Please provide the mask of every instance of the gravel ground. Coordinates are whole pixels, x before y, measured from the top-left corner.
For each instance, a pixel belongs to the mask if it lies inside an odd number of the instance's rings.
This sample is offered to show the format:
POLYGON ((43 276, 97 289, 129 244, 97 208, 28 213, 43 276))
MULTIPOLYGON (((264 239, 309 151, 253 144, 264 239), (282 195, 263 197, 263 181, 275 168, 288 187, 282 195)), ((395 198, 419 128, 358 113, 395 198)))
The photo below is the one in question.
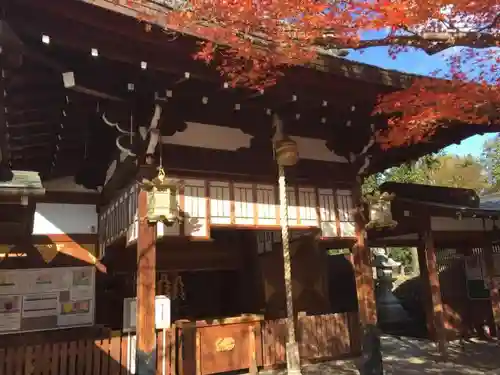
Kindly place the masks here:
MULTIPOLYGON (((454 342, 449 344, 449 354, 447 360, 444 360, 438 355, 434 344, 426 340, 420 340, 401 337, 383 336, 382 341, 385 375, 423 375, 427 374, 458 375, 500 375, 500 344, 496 342, 488 342, 473 340, 460 343, 454 342)), ((358 360, 343 360, 303 366, 303 375, 321 375, 325 374, 348 375, 359 375, 357 368, 358 360)), ((286 375, 286 370, 274 371, 272 375, 286 375)), ((263 375, 270 372, 262 372, 263 375)))

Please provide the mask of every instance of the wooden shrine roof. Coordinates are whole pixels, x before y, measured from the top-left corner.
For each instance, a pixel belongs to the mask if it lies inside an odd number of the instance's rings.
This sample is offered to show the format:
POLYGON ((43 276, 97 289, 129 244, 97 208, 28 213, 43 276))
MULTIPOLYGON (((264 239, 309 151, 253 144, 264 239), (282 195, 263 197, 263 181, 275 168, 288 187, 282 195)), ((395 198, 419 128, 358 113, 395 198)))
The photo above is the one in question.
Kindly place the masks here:
POLYGON ((500 209, 497 207, 492 207, 481 205, 479 197, 475 191, 471 189, 456 188, 418 184, 404 183, 388 182, 381 185, 380 189, 381 191, 395 194, 395 201, 399 203, 410 205, 414 207, 419 206, 425 209, 429 214, 433 216, 464 217, 500 218, 500 209))
POLYGON ((381 191, 396 194, 391 203, 392 218, 398 223, 395 227, 387 228, 375 228, 368 230, 368 240, 371 247, 391 247, 420 246, 422 242, 421 234, 431 228, 433 232, 433 238, 437 247, 447 248, 480 247, 488 237, 487 232, 496 231, 496 223, 500 218, 500 211, 499 207, 484 206, 480 204, 480 199, 475 191, 468 189, 453 188, 406 183, 395 183, 391 182, 381 185, 381 191))
MULTIPOLYGON (((4 19, 23 43, 24 63, 19 69, 7 70, 5 80, 10 159, 13 168, 39 171, 44 179, 75 175, 85 175, 83 184, 93 188, 102 183, 104 164, 110 160, 116 135, 113 129, 103 129, 102 124, 95 125, 99 105, 127 108, 133 100, 138 107, 153 101, 152 92, 173 91, 172 107, 183 108, 193 116, 198 112, 207 121, 234 123, 257 132, 268 108, 279 108, 287 125, 296 134, 327 139, 330 146, 345 155, 360 152, 369 142, 373 134, 370 124, 376 129, 386 126, 386 119, 371 114, 379 95, 403 88, 411 81, 412 76, 329 56, 321 57, 314 66, 290 68, 276 86, 261 94, 247 89, 228 87, 215 69, 192 59, 199 38, 189 35, 173 36, 158 27, 146 33, 144 25, 133 18, 133 11, 110 0, 53 0, 47 1, 25 0, 3 0, 4 19), (61 73, 73 71, 77 86, 69 90, 62 84, 61 73), (193 110, 194 103, 200 103, 203 97, 209 99, 208 109, 201 111, 193 110)), ((368 171, 375 172, 424 155, 478 133, 490 131, 486 126, 455 125, 437 131, 429 142, 383 152, 377 144, 369 150, 372 158, 368 171)), ((150 107, 145 106, 137 111, 150 115, 150 107)), ((174 122, 183 122, 181 117, 174 122)), ((175 132, 173 128, 165 131, 175 132)))

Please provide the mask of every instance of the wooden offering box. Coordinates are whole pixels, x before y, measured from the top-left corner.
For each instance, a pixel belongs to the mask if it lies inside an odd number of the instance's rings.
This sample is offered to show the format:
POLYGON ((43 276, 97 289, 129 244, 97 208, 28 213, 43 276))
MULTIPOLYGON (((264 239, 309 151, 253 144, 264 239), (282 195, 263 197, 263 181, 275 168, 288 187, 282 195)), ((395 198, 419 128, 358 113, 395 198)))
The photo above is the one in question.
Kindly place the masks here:
POLYGON ((262 353, 260 331, 262 316, 252 315, 244 315, 236 317, 198 321, 177 321, 176 324, 179 347, 178 360, 179 375, 202 375, 247 369, 252 373, 257 373, 257 367, 262 365, 262 353))

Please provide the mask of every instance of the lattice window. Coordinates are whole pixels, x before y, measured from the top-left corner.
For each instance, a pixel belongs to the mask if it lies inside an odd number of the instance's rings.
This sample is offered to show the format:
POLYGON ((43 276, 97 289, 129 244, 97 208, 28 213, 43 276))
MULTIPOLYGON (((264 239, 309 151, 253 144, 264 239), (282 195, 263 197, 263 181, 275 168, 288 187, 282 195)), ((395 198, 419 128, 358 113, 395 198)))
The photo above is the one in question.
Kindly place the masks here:
POLYGON ((463 262, 463 256, 458 253, 456 249, 444 248, 446 249, 436 249, 436 261, 437 265, 438 273, 444 272, 457 262, 463 262))

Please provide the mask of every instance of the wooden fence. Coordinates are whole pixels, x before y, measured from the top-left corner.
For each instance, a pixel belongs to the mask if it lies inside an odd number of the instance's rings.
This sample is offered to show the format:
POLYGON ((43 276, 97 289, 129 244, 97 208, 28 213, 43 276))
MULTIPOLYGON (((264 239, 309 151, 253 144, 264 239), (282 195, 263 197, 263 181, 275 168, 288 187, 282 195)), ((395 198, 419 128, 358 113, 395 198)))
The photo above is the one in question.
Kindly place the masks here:
MULTIPOLYGON (((300 355, 303 361, 310 362, 325 360, 351 355, 358 355, 360 352, 360 333, 357 313, 342 313, 340 314, 334 314, 299 317, 297 324, 297 340, 299 344, 300 355)), ((265 368, 272 367, 278 367, 286 363, 286 350, 285 346, 287 337, 286 321, 282 319, 270 321, 264 321, 262 325, 262 339, 263 365, 265 368)))
MULTIPOLYGON (((53 335, 49 332, 38 333, 38 339, 34 340, 22 335, 11 336, 13 340, 8 340, 8 336, 3 336, 0 341, 0 375, 130 375, 134 368, 134 359, 133 336, 119 332, 100 333, 98 338, 63 339, 69 336, 69 332, 59 332, 59 335, 53 335)), ((302 360, 306 362, 330 359, 359 354, 359 329, 357 312, 314 316, 299 317, 297 324, 298 340, 302 360)), ((261 341, 257 347, 262 349, 262 355, 258 354, 260 365, 265 368, 282 367, 286 362, 285 346, 287 333, 285 320, 261 321, 258 337, 261 341)), ((156 375, 174 375, 176 367, 175 355, 178 343, 173 330, 157 330, 157 366, 156 375)))
MULTIPOLYGON (((131 374, 133 349, 130 344, 132 336, 118 332, 110 332, 107 337, 101 337, 97 339, 88 339, 69 341, 55 341, 33 345, 14 345, 0 348, 0 375, 126 375, 131 374)), ((157 368, 156 375, 169 375, 171 371, 170 349, 171 343, 170 330, 158 330, 157 335, 157 368)))

